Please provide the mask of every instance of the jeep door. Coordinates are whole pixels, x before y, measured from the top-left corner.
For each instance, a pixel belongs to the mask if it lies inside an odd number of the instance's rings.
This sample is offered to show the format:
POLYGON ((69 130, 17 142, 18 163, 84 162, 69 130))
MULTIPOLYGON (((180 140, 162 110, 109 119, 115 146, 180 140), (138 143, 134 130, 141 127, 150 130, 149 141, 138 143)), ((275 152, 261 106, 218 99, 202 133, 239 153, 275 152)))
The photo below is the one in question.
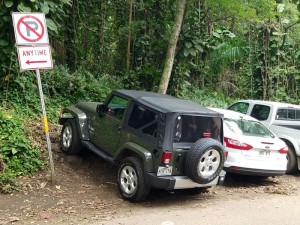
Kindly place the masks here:
POLYGON ((119 143, 120 138, 122 130, 123 120, 124 115, 127 107, 128 100, 119 96, 115 95, 110 98, 110 99, 105 105, 105 109, 100 116, 96 117, 92 122, 92 125, 94 129, 94 136, 91 141, 98 147, 108 153, 112 155, 115 151, 119 143))

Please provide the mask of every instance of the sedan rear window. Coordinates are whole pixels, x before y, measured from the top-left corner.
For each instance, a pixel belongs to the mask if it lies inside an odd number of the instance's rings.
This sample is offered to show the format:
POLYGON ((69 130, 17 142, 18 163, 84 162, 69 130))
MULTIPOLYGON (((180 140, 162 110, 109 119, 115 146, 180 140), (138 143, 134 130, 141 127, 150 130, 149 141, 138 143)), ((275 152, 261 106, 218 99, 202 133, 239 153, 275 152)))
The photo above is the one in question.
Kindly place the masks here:
POLYGON ((225 135, 226 133, 226 129, 232 130, 230 131, 237 134, 241 134, 251 136, 274 137, 274 136, 264 125, 257 121, 241 119, 230 119, 226 118, 224 119, 225 125, 225 135))

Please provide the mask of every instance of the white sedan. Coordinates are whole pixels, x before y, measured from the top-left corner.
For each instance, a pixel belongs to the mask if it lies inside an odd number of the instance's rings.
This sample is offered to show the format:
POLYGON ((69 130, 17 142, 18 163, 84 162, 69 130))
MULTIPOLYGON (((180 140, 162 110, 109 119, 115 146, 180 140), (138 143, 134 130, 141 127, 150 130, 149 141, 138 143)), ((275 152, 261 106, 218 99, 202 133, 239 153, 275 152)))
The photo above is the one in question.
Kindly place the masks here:
POLYGON ((287 165, 287 156, 288 148, 285 142, 281 140, 256 119, 252 117, 236 112, 230 110, 218 109, 212 108, 218 112, 224 114, 224 141, 228 155, 224 165, 224 171, 246 175, 267 176, 274 176, 283 175, 286 173, 287 165))

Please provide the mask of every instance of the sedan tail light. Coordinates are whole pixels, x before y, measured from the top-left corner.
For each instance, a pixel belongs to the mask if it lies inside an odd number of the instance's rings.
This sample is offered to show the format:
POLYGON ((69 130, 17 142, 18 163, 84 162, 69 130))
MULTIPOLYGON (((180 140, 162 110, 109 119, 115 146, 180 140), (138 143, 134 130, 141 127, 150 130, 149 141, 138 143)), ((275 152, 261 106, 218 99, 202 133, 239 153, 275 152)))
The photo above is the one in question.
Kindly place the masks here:
POLYGON ((172 156, 172 152, 168 151, 164 152, 163 152, 162 156, 161 161, 164 165, 169 165, 171 161, 172 156))
POLYGON ((284 147, 279 150, 279 153, 283 154, 287 154, 288 152, 288 147, 286 146, 284 147))
POLYGON ((226 147, 227 147, 239 150, 251 150, 253 147, 250 145, 245 143, 241 143, 240 141, 233 139, 225 137, 224 138, 226 147))

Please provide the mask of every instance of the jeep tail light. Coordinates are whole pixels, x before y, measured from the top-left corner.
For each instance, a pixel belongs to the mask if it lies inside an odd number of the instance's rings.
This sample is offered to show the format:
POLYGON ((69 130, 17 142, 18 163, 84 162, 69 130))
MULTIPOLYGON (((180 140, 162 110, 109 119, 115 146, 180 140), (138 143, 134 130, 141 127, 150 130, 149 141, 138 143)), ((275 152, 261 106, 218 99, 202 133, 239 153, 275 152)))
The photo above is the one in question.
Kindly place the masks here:
POLYGON ((173 152, 167 151, 165 153, 164 151, 162 155, 161 162, 165 165, 169 165, 171 163, 172 153, 173 152))
POLYGON ((279 150, 279 153, 283 154, 287 154, 288 152, 288 147, 286 146, 284 147, 279 150))
POLYGON ((235 149, 240 150, 251 150, 253 147, 250 145, 245 143, 241 143, 240 141, 233 139, 225 137, 224 138, 226 147, 235 149))

